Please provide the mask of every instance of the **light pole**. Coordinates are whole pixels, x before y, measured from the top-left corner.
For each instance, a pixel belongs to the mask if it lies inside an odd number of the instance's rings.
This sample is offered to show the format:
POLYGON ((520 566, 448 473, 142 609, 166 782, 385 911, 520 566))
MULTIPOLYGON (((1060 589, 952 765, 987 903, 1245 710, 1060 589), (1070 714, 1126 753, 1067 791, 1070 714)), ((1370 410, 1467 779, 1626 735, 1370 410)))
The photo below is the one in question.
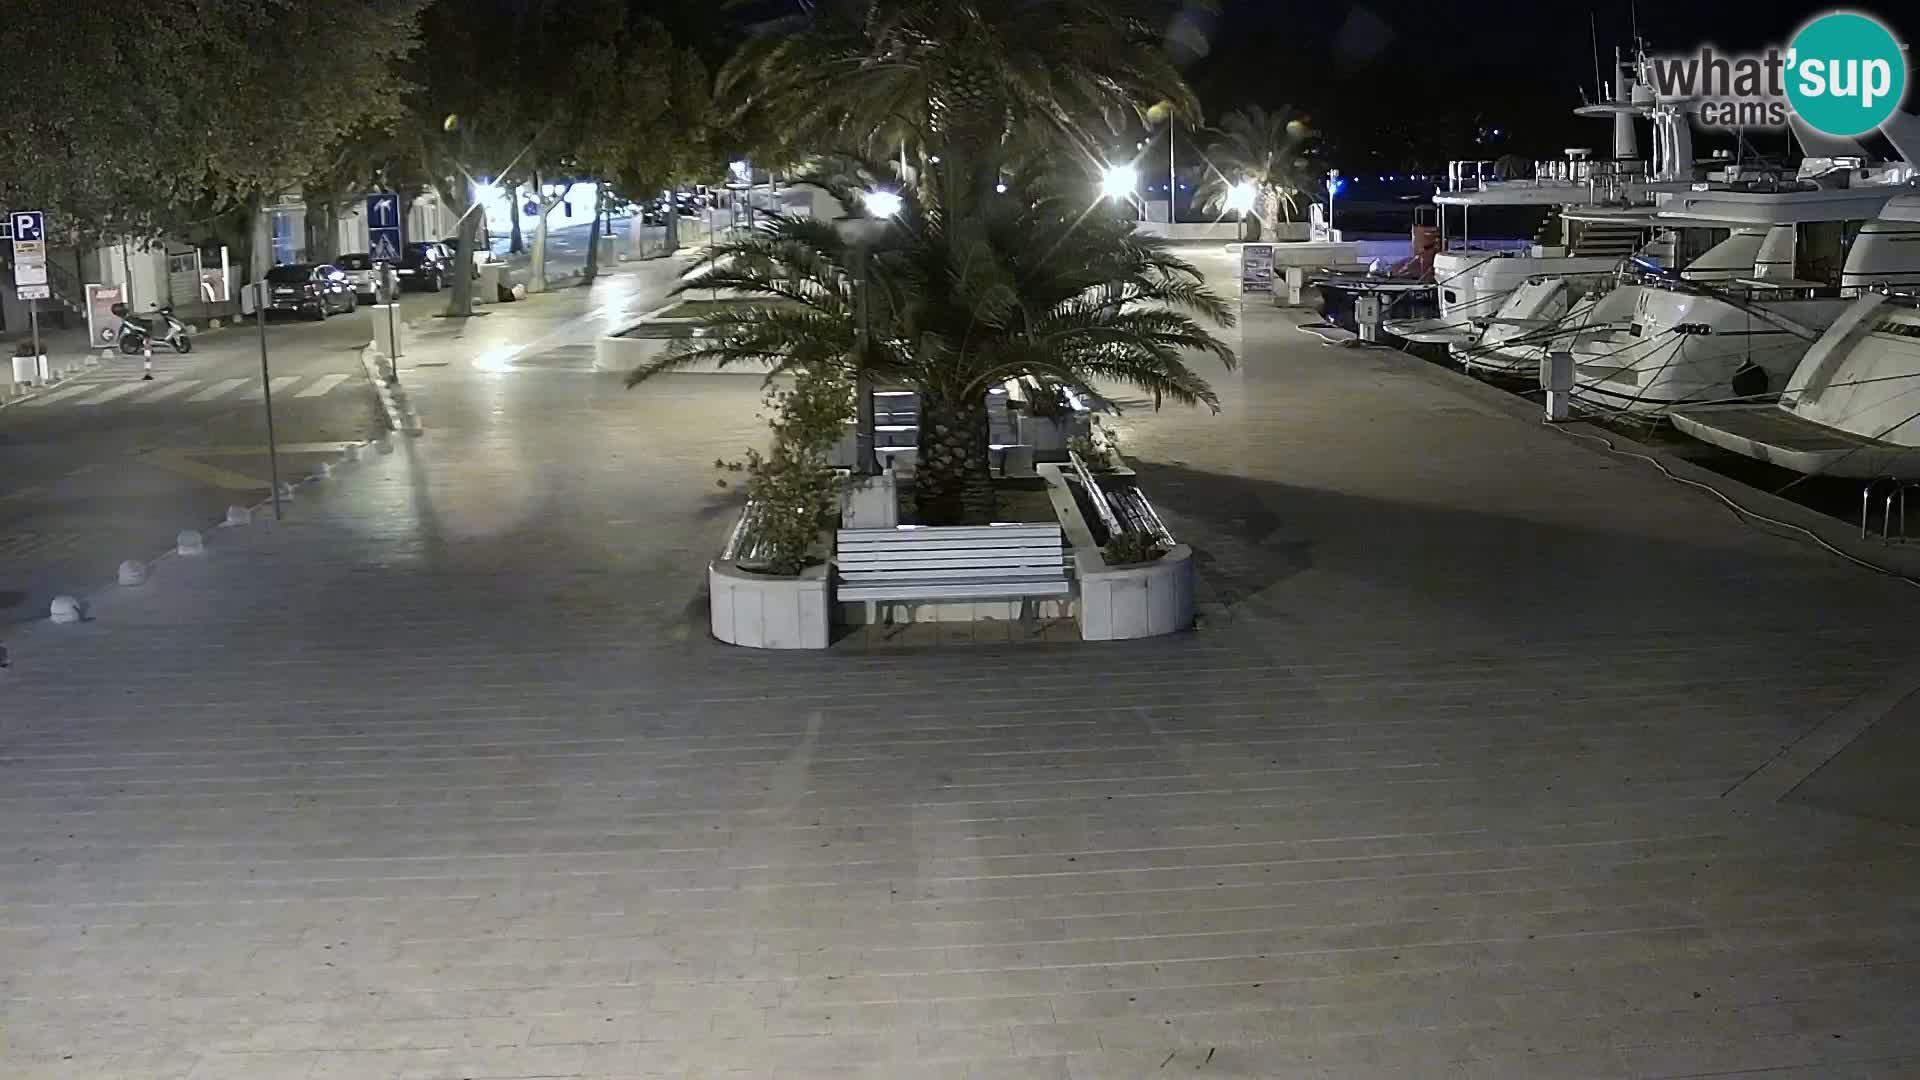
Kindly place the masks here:
POLYGON ((1334 206, 1335 198, 1343 186, 1340 171, 1336 169, 1331 169, 1328 174, 1326 185, 1328 196, 1327 227, 1330 239, 1334 228, 1334 206))
POLYGON ((894 192, 877 189, 864 192, 861 201, 864 214, 843 216, 833 221, 836 232, 849 249, 855 307, 856 382, 856 468, 861 475, 873 476, 880 473, 877 456, 872 377, 868 363, 868 349, 870 336, 867 267, 870 250, 881 242, 902 205, 901 196, 894 192))

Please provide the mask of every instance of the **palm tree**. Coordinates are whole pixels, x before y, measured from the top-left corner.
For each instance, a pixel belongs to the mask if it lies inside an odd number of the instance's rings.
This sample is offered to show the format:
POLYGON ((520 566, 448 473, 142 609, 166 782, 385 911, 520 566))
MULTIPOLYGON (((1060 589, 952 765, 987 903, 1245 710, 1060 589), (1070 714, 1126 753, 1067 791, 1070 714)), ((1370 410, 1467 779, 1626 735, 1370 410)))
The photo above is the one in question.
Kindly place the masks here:
POLYGON ((791 156, 802 157, 825 147, 883 159, 911 145, 918 160, 965 148, 980 152, 976 168, 997 169, 1024 148, 1065 142, 1087 154, 1099 155, 1107 143, 1099 129, 1118 107, 1141 113, 1161 104, 1192 120, 1199 118, 1198 102, 1161 45, 1173 8, 1164 0, 821 0, 802 13, 765 28, 721 70, 717 94, 729 107, 730 123, 763 135, 777 132, 791 156))
POLYGON ((1271 113, 1256 104, 1224 115, 1214 134, 1218 136, 1205 150, 1210 166, 1197 195, 1203 207, 1214 213, 1224 212, 1233 186, 1244 182, 1253 186, 1255 197, 1252 214, 1269 225, 1276 215, 1292 222, 1302 194, 1316 187, 1311 142, 1315 135, 1304 116, 1285 106, 1271 113))
MULTIPOLYGON (((1157 407, 1164 399, 1219 408, 1213 389, 1187 365, 1186 354, 1203 351, 1231 367, 1235 354, 1200 321, 1231 325, 1232 312, 1164 242, 1136 234, 1132 223, 1087 208, 1086 184, 1063 184, 1028 171, 1010 177, 1010 195, 974 200, 965 168, 924 171, 921 185, 902 188, 903 204, 884 242, 868 255, 870 333, 864 358, 856 347, 850 265, 853 254, 829 222, 773 215, 759 230, 717 249, 714 262, 681 286, 681 291, 719 289, 780 302, 719 311, 706 319, 706 335, 683 341, 665 357, 630 374, 628 384, 699 362, 769 364, 774 374, 795 369, 837 369, 905 383, 919 392, 921 414, 914 501, 923 524, 990 520, 993 502, 988 463, 987 392, 1002 381, 1027 374, 1083 390, 1100 381, 1124 383, 1150 395, 1157 407)), ((845 206, 858 205, 857 192, 884 172, 870 163, 839 176, 814 179, 845 206)))

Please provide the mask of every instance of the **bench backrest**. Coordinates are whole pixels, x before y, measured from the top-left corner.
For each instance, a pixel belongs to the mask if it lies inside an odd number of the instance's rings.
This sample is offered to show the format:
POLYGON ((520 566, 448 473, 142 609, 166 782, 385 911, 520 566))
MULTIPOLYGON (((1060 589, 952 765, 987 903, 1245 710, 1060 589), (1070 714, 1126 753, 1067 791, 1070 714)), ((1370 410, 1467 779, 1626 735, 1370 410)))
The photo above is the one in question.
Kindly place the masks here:
POLYGON ((1060 527, 1056 524, 1008 524, 1004 525, 935 527, 901 526, 890 529, 838 530, 835 563, 843 579, 871 581, 894 577, 920 579, 1056 579, 1064 576, 1065 549, 1060 527))

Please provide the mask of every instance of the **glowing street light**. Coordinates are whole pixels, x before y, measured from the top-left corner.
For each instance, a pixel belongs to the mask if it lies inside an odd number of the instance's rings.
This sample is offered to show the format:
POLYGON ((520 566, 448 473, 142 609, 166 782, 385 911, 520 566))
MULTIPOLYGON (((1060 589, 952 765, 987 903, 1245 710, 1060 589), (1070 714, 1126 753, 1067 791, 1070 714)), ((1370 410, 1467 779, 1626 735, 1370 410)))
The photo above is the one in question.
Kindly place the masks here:
POLYGON ((903 207, 902 197, 896 192, 879 189, 864 191, 861 196, 862 205, 871 216, 887 218, 896 216, 903 207))
POLYGON ((1247 213, 1253 209, 1256 194, 1254 187, 1250 182, 1244 181, 1234 184, 1228 194, 1227 205, 1230 210, 1241 213, 1247 213))
POLYGON ((1101 181, 1101 190, 1104 197, 1117 199, 1130 197, 1134 192, 1138 183, 1138 171, 1132 165, 1112 165, 1105 168, 1101 181))

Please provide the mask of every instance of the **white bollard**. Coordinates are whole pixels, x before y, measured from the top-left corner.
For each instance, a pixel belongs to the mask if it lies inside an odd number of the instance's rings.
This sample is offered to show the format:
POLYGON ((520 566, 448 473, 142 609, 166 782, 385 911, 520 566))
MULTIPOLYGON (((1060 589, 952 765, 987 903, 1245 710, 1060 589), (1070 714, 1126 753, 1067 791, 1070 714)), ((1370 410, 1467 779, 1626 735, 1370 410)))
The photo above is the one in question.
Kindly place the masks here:
POLYGON ((225 526, 240 526, 249 525, 251 521, 251 510, 245 506, 235 505, 230 505, 226 514, 225 526))
POLYGON ((141 586, 147 581, 148 572, 145 563, 133 560, 125 560, 118 567, 118 581, 121 586, 141 586))
POLYGON ((205 555, 204 538, 198 530, 183 530, 177 535, 176 550, 177 555, 189 557, 205 555))
POLYGON ((84 615, 84 609, 80 601, 70 595, 58 595, 52 601, 50 607, 50 618, 52 622, 62 624, 80 622, 84 615))

